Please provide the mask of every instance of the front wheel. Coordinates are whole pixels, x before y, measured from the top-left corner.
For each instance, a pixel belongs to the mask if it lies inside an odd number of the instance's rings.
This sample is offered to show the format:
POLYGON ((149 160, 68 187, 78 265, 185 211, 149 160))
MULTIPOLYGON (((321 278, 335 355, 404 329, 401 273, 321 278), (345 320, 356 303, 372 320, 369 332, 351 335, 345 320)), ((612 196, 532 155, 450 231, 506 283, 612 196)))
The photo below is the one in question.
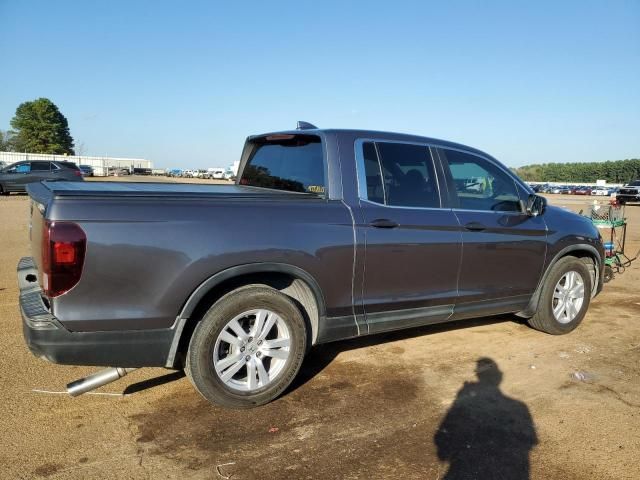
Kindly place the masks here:
POLYGON ((299 371, 306 349, 306 332, 304 318, 296 305, 289 297, 274 289, 259 284, 240 288, 224 296, 210 308, 196 328, 190 341, 185 366, 186 373, 199 393, 210 402, 232 408, 249 408, 265 404, 275 399, 287 388, 299 371))
POLYGON ((577 327, 584 318, 590 302, 592 287, 590 273, 585 263, 573 256, 567 256, 559 260, 552 268, 543 286, 536 313, 528 321, 529 325, 538 330, 551 334, 557 335, 569 333, 577 327))

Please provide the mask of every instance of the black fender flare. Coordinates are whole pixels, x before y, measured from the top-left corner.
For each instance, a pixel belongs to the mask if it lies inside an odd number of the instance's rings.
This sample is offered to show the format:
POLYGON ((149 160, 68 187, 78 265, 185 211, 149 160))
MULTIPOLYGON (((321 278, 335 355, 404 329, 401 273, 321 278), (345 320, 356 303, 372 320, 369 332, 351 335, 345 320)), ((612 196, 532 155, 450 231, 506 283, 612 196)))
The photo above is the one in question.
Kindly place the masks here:
MULTIPOLYGON (((193 314, 200 301, 214 288, 226 281, 244 275, 266 273, 283 273, 304 281, 312 291, 318 310, 318 324, 326 317, 326 305, 320 286, 313 276, 301 268, 290 264, 265 262, 234 266, 221 271, 207 278, 194 290, 186 301, 179 314, 173 327, 174 332, 165 367, 170 368, 174 367, 177 353, 183 330, 186 323, 193 314)), ((310 325, 313 328, 318 329, 319 325, 310 325)))
POLYGON ((588 253, 596 259, 596 283, 593 287, 596 293, 600 291, 602 282, 601 275, 601 269, 603 261, 600 253, 593 245, 582 243, 567 246, 559 251, 552 259, 549 263, 536 288, 527 307, 523 310, 517 313, 518 317, 529 318, 534 315, 537 309, 542 289, 551 269, 557 262, 561 258, 573 252, 579 251, 588 253))

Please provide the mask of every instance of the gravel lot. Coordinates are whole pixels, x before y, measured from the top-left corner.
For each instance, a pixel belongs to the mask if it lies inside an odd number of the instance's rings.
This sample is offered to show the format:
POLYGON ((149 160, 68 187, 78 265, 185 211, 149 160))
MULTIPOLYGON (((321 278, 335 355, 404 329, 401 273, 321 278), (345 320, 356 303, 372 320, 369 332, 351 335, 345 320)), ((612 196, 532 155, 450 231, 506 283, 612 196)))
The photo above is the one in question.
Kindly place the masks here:
MULTIPOLYGON (((555 337, 536 332, 510 316, 416 329, 317 347, 311 352, 295 385, 283 397, 269 405, 249 411, 231 411, 207 405, 179 372, 145 368, 92 394, 73 399, 61 393, 65 384, 96 369, 53 365, 32 356, 24 345, 18 306, 15 267, 20 257, 28 254, 27 196, 0 197, 0 317, 4 329, 0 359, 0 388, 3 393, 0 421, 3 447, 0 451, 0 478, 170 478, 197 479, 324 478, 501 478, 508 479, 639 478, 640 442, 640 261, 605 287, 578 330, 567 336, 555 337)), ((640 206, 628 206, 630 251, 640 247, 640 206)), ((551 202, 577 210, 594 199, 550 195, 551 202)))

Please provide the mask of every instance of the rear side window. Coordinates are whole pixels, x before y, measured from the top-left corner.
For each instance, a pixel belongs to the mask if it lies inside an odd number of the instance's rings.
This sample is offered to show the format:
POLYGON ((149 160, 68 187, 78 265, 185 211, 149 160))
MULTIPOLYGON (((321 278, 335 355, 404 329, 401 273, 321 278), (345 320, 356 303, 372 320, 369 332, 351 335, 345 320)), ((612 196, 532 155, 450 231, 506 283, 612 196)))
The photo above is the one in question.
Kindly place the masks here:
POLYGON ((366 179, 366 188, 367 200, 393 206, 436 208, 440 208, 440 200, 429 148, 423 145, 387 142, 364 142, 362 146, 363 168, 366 179))
POLYGON ((297 192, 325 194, 325 173, 323 149, 320 138, 312 135, 273 135, 255 140, 256 146, 243 170, 239 184, 245 185, 297 192))
POLYGON ((50 162, 46 161, 34 161, 32 162, 31 163, 31 171, 49 171, 50 169, 50 162))
POLYGON ((378 158, 376 148, 374 142, 364 142, 362 148, 363 148, 364 166, 366 179, 367 199, 373 202, 384 204, 385 202, 385 197, 384 186, 382 178, 382 172, 378 158))
POLYGON ((491 162, 478 156, 454 150, 443 149, 452 177, 459 207, 463 209, 475 210, 520 212, 521 209, 518 192, 514 179, 501 169, 491 162))

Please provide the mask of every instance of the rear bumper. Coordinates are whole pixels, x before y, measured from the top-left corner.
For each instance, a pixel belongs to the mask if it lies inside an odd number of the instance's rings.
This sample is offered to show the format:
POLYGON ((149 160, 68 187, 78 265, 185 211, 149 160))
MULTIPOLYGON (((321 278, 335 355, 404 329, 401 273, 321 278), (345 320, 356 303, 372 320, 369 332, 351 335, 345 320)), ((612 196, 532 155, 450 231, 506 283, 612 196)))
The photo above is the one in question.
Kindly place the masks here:
POLYGON ((23 322, 23 332, 26 344, 34 355, 54 363, 70 365, 133 367, 156 366, 165 367, 174 362, 170 353, 173 340, 176 332, 174 328, 146 330, 74 332, 67 329, 48 309, 37 281, 37 270, 31 257, 25 257, 20 260, 17 268, 20 293, 19 303, 23 322))

